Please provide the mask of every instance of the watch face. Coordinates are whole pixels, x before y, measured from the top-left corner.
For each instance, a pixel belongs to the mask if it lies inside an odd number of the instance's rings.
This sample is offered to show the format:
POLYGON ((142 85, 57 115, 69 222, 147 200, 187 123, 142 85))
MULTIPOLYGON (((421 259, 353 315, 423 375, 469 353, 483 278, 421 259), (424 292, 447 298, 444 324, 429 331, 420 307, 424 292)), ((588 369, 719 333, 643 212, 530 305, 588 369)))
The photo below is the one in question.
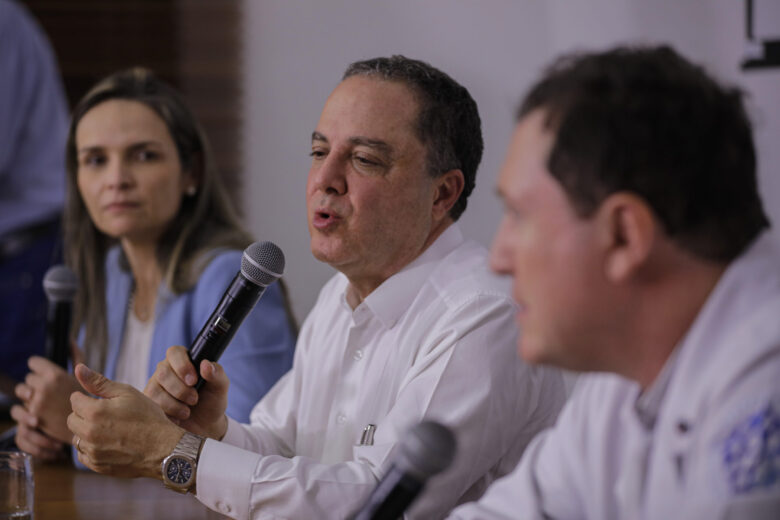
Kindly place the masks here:
POLYGON ((187 459, 179 457, 172 457, 168 462, 165 470, 167 478, 173 483, 178 484, 185 484, 189 482, 192 477, 193 471, 192 463, 187 459))

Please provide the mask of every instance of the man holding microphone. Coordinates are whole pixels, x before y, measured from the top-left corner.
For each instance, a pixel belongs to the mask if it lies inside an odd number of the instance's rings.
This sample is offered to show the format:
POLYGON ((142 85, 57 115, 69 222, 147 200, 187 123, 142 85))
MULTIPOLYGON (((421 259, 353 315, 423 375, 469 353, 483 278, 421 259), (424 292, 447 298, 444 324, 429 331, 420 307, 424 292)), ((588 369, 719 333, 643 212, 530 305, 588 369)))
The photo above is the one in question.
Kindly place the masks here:
POLYGON ((155 402, 80 365, 75 372, 87 391, 105 399, 73 394, 70 422, 83 463, 99 472, 163 479, 161 465, 172 453, 189 453, 194 463, 178 488, 193 492, 208 507, 237 518, 344 518, 355 512, 382 477, 401 434, 422 419, 438 420, 453 429, 458 441, 458 455, 450 468, 433 481, 408 513, 415 518, 439 518, 457 504, 479 497, 492 480, 509 472, 534 434, 553 423, 565 396, 560 373, 527 366, 516 357, 515 307, 504 284, 488 272, 486 250, 464 239, 456 223, 466 206, 483 150, 477 106, 465 88, 429 64, 396 56, 353 63, 328 99, 311 140, 312 163, 307 184, 307 209, 313 255, 341 272, 326 284, 300 333, 293 368, 253 410, 250 426, 236 423, 224 417, 228 381, 218 365, 203 361, 199 369, 207 382, 198 395, 191 387, 197 375, 183 347, 171 348, 144 392, 155 402))

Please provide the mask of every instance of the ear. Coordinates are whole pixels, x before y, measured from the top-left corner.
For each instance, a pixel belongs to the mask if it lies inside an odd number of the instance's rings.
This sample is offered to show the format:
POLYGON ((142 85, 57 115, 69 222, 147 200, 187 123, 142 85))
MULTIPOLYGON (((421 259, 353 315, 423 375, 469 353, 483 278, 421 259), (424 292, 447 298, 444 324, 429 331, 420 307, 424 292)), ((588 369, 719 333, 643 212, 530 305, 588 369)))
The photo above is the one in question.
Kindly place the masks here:
POLYGON ((465 183, 464 176, 461 170, 455 169, 446 172, 435 179, 434 180, 434 187, 432 213, 434 220, 438 221, 443 219, 448 216, 449 212, 460 196, 463 191, 465 183))
POLYGON ((196 194, 199 186, 199 182, 191 172, 192 171, 184 171, 182 176, 183 192, 187 197, 191 197, 196 194))
POLYGON ((190 164, 188 168, 183 170, 183 184, 185 188, 185 194, 190 196, 194 195, 200 187, 205 167, 202 153, 194 153, 190 160, 190 164))
POLYGON ((604 270, 608 280, 618 283, 623 282, 631 278, 647 263, 657 237, 658 225, 653 212, 649 206, 641 197, 625 192, 619 192, 609 196, 602 203, 597 212, 598 231, 606 252, 604 270))

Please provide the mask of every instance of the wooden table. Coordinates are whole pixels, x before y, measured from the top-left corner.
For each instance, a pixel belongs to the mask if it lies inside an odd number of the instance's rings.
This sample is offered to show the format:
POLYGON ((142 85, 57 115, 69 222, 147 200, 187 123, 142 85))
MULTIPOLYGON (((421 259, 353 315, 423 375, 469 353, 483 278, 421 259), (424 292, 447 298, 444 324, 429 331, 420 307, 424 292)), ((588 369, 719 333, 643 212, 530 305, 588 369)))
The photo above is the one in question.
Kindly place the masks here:
POLYGON ((78 470, 66 463, 52 464, 36 464, 34 469, 35 483, 35 520, 107 520, 141 520, 168 519, 175 520, 224 519, 225 517, 207 508, 190 495, 183 495, 165 488, 161 482, 153 479, 126 479, 106 476, 87 471, 78 470))

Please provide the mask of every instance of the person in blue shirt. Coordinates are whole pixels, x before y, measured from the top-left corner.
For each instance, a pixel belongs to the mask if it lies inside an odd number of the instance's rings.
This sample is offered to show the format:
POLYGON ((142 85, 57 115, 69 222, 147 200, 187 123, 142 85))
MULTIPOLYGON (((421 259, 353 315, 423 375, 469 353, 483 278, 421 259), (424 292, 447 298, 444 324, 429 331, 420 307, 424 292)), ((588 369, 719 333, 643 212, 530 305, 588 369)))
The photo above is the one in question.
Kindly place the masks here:
MULTIPOLYGON (((68 108, 55 56, 43 30, 22 4, 6 0, 0 0, 0 188, 0 322, 0 379, 20 382, 28 372, 27 359, 33 354, 42 355, 44 351, 46 300, 42 285, 43 274, 51 265, 61 262, 61 226, 60 219, 65 197, 65 169, 63 152, 68 126, 68 108)), ((8 385, 0 384, 0 409, 7 411, 5 402, 13 393, 13 382, 8 385)))
MULTIPOLYGON (((206 138, 177 92, 146 69, 137 68, 115 73, 97 84, 74 109, 66 147, 67 193, 65 216, 65 259, 81 281, 74 305, 74 330, 80 331, 73 362, 82 361, 142 390, 170 346, 191 344, 240 267, 242 250, 253 241, 241 224, 211 161, 206 138)), ((272 284, 252 312, 247 317, 219 361, 233 382, 228 395, 228 415, 245 422, 254 404, 291 367, 296 330, 282 283, 272 284)), ((73 376, 39 356, 29 360, 31 372, 15 391, 24 404, 12 408, 12 415, 18 424, 16 443, 21 449, 43 459, 53 459, 72 438, 65 421, 71 410, 68 396, 79 387, 73 376)))

